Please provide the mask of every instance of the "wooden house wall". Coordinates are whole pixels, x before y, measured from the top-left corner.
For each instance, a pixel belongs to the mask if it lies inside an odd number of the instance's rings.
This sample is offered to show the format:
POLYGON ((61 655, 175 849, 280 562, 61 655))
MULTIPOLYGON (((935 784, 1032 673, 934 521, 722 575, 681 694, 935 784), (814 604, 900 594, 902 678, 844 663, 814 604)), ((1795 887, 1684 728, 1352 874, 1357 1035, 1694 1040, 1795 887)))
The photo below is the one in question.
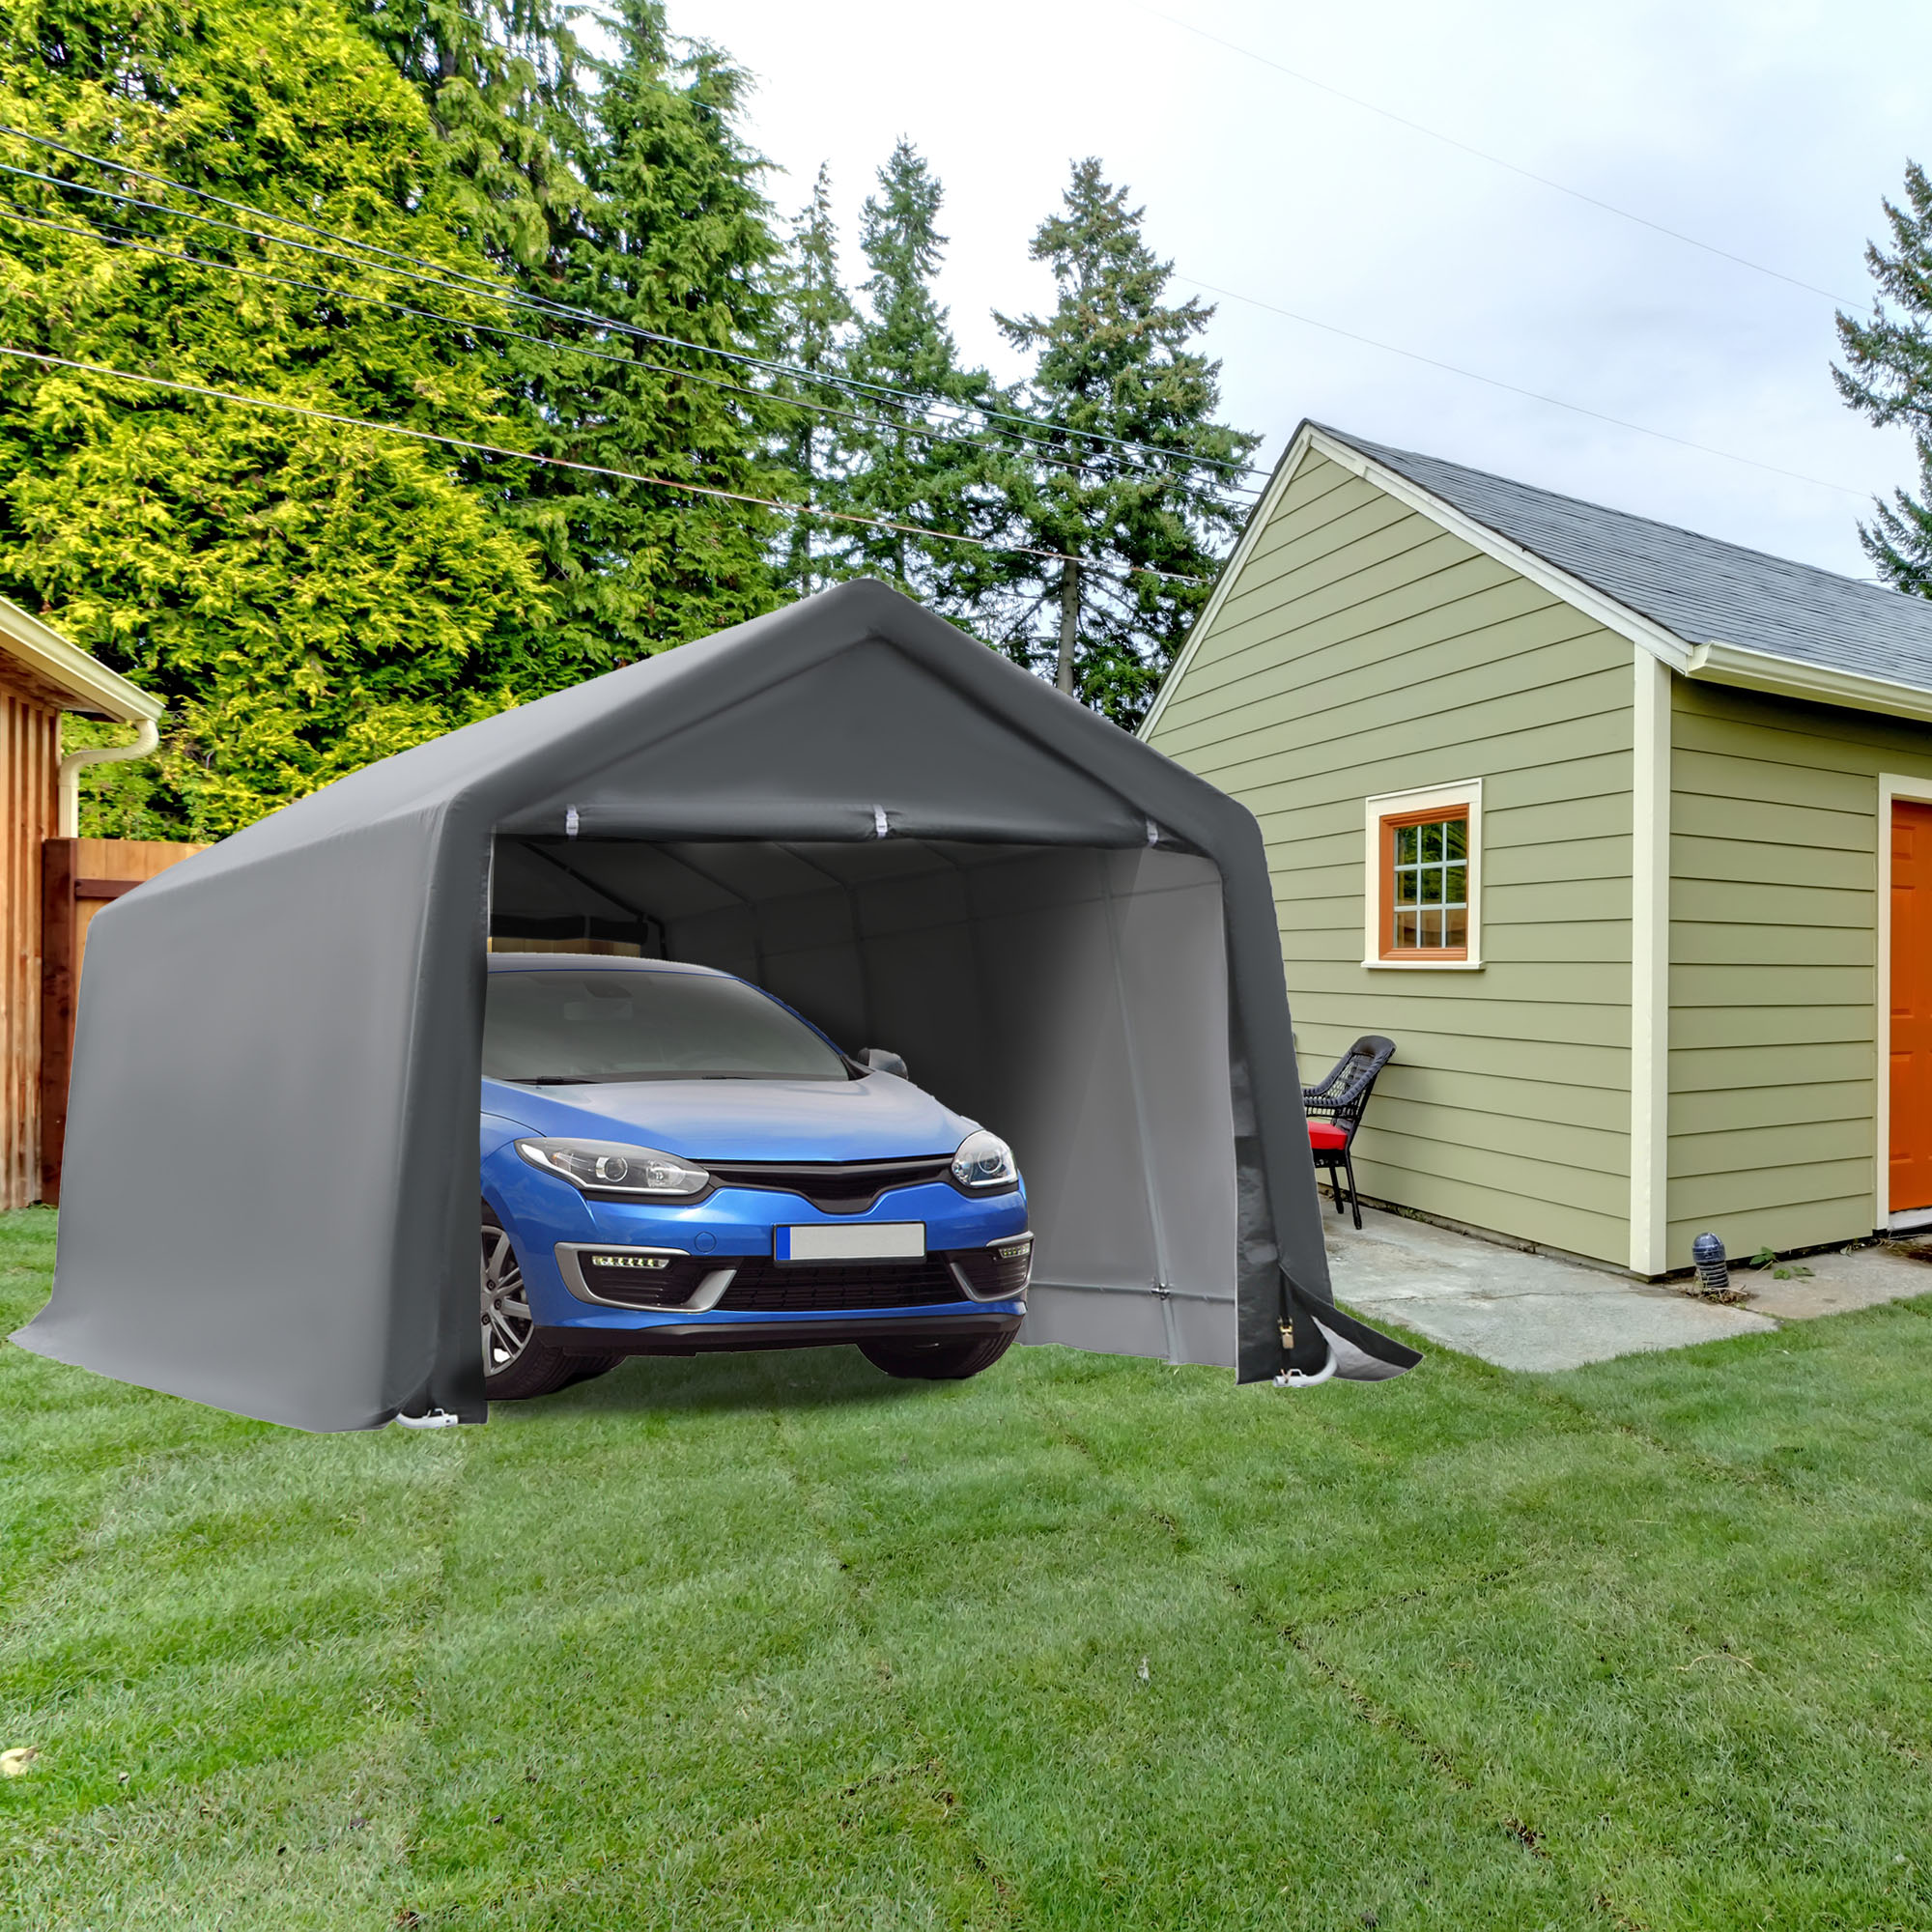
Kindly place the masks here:
POLYGON ((1733 1254, 1811 1246, 1869 1236, 1875 1217, 1878 774, 1888 772, 1932 780, 1932 727, 1673 678, 1672 828, 1667 1261, 1687 1266, 1695 1233, 1718 1232, 1733 1254))
POLYGON ((39 1198, 40 1149, 41 853, 43 841, 55 831, 60 713, 0 676, 0 839, 5 845, 0 861, 0 1208, 22 1208, 39 1198))
POLYGON ((1365 1194, 1465 1223, 1624 1265, 1629 1254, 1634 647, 1591 618, 1334 463, 1311 455, 1291 482, 1151 732, 1151 743, 1250 806, 1266 839, 1304 1079, 1321 1073, 1359 1034, 1385 1033, 1399 1045, 1355 1143, 1356 1169, 1365 1194), (1364 967, 1364 801, 1368 796, 1479 778, 1484 781, 1482 971, 1407 973, 1364 967))

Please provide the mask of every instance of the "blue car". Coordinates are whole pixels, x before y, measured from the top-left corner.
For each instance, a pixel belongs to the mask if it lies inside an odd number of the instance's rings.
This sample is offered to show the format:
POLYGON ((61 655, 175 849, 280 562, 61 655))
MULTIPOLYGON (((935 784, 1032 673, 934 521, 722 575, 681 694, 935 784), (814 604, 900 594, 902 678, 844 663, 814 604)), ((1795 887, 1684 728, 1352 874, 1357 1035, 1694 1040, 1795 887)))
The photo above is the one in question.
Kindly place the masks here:
POLYGON ((990 1367, 1009 1347, 1024 1316, 1032 1251, 1025 1190, 1007 1144, 913 1086, 897 1057, 870 1048, 855 1059, 774 996, 732 975, 687 963, 575 954, 491 954, 481 1095, 481 1314, 487 1394, 493 1399, 539 1396, 610 1369, 625 1356, 854 1344, 889 1376, 959 1379, 990 1367))

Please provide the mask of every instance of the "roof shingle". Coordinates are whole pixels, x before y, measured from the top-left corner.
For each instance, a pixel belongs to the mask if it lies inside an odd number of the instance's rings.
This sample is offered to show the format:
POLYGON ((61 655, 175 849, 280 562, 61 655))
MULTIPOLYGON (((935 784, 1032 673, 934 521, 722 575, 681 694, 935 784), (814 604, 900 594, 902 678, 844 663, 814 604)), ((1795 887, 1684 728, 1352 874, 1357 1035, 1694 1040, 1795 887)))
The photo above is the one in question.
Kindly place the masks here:
POLYGON ((1687 644, 1721 642, 1932 692, 1932 601, 1850 578, 1417 453, 1382 446, 1318 424, 1329 436, 1417 484, 1473 520, 1669 631, 1687 644))

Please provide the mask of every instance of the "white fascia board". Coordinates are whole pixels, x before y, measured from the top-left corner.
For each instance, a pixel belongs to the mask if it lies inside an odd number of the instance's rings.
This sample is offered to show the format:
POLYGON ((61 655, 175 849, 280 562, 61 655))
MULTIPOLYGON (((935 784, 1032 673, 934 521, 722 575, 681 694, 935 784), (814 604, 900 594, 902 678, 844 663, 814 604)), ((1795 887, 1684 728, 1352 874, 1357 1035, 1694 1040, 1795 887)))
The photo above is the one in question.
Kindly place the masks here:
POLYGON ((1312 444, 1313 427, 1304 420, 1290 442, 1241 533, 1235 550, 1217 577, 1208 601, 1189 630, 1187 638, 1136 735, 1148 742, 1169 700, 1189 668, 1201 639, 1208 634, 1288 487, 1312 444))
POLYGON ((6 599, 0 597, 0 648, 72 698, 71 709, 101 712, 121 722, 131 723, 160 718, 164 701, 140 689, 6 599))
POLYGON ((1481 524, 1416 482, 1322 431, 1308 426, 1310 447, 1559 598, 1596 619, 1604 627, 1633 641, 1677 671, 1687 671, 1692 648, 1671 631, 1481 524))
POLYGON ((1686 671, 1690 678, 1909 719, 1932 719, 1932 690, 1925 690, 1854 672, 1844 671, 1714 639, 1694 646, 1686 671))

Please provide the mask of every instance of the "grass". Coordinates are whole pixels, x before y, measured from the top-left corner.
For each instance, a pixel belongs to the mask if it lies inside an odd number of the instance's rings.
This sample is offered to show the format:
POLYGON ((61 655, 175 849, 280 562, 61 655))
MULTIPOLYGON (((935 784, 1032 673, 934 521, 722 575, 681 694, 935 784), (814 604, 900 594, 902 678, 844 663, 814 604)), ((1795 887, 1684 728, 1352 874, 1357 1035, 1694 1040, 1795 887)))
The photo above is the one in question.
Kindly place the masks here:
MULTIPOLYGON (((1038 1349, 964 1386, 890 1384, 848 1351, 631 1366, 556 1399, 501 1408, 486 1430, 307 1438, 0 1350, 0 1745, 41 1748, 28 1775, 0 1782, 0 1923, 40 1928, 766 1928, 1932 1927, 1932 1303, 1919 1302, 1562 1376, 1515 1377, 1441 1351, 1390 1386, 1236 1391, 1226 1375, 1038 1349)), ((45 1293, 53 1216, 0 1216, 0 1327, 15 1326, 45 1293)))

